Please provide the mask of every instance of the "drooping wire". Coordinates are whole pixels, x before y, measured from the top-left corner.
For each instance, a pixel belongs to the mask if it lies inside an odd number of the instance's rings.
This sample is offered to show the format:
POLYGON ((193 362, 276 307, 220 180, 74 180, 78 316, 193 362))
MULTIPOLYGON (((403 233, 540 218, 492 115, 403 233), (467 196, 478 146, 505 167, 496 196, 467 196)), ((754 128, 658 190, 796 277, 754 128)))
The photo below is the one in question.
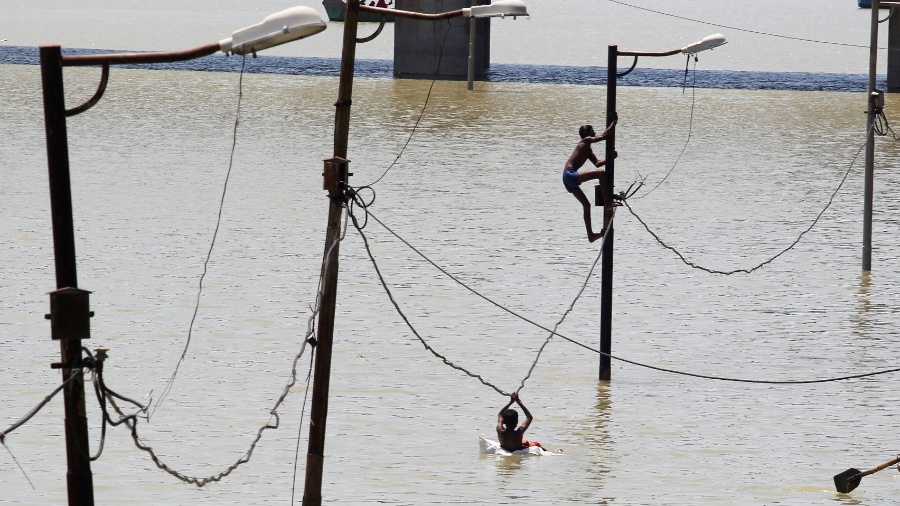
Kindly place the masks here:
MULTIPOLYGON (((699 374, 667 368, 650 365, 610 354, 594 348, 546 327, 506 307, 475 290, 434 262, 384 223, 367 208, 366 213, 392 235, 449 278, 472 293, 505 312, 529 324, 591 352, 639 367, 677 375, 719 381, 755 384, 784 385, 792 385, 815 384, 863 378, 892 373, 900 372, 900 368, 896 368, 852 375, 808 380, 756 380, 699 374)), ((481 381, 505 397, 509 396, 498 387, 481 381)), ((416 334, 426 348, 441 359, 446 360, 441 356, 436 354, 418 334, 416 334)), ((480 377, 453 364, 452 367, 456 368, 473 377, 480 377)), ((374 258, 368 246, 369 242, 365 241, 370 258, 374 258)), ((380 278, 383 286, 388 290, 384 279, 380 278)), ((399 307, 395 304, 395 308, 399 311, 399 307)), ((404 320, 409 320, 403 315, 404 320)))
POLYGON ((5 440, 6 436, 29 421, 33 417, 61 391, 71 382, 76 378, 81 377, 81 369, 75 371, 63 382, 27 413, 5 430, 0 433, 0 443, 5 447, 24 476, 33 489, 35 488, 27 473, 23 467, 7 445, 5 440))
POLYGON ((392 304, 409 329, 424 347, 428 351, 441 360, 447 365, 464 373, 469 376, 478 380, 483 384, 493 389, 502 395, 506 396, 510 395, 497 386, 478 375, 454 363, 431 347, 418 332, 399 306, 385 280, 371 250, 368 240, 363 231, 367 223, 370 214, 368 208, 374 203, 376 195, 375 190, 369 185, 358 188, 353 188, 347 185, 345 191, 350 201, 348 213, 355 227, 363 240, 368 255, 383 288, 392 304), (361 208, 365 216, 365 220, 361 226, 353 210, 357 207, 361 208), (371 200, 365 201, 360 194, 360 190, 368 190, 372 192, 371 200))
POLYGON ((883 108, 878 107, 874 109, 875 116, 873 126, 875 133, 880 136, 886 136, 888 132, 890 132, 894 140, 898 140, 897 134, 893 130, 890 125, 887 118, 884 113, 883 108))
POLYGON ((772 262, 793 248, 801 241, 803 237, 815 227, 823 215, 829 208, 849 176, 855 162, 866 145, 865 142, 859 149, 851 161, 848 168, 839 184, 830 197, 827 203, 808 227, 800 233, 798 237, 792 243, 770 258, 751 268, 740 268, 726 271, 708 268, 695 263, 689 260, 680 252, 670 245, 664 242, 634 210, 628 203, 627 200, 623 201, 628 209, 632 214, 660 245, 676 254, 681 261, 690 267, 710 273, 714 274, 729 275, 740 273, 749 274, 772 262))
MULTIPOLYGON (((605 248, 606 240, 611 234, 605 233, 601 242, 598 254, 591 267, 580 289, 566 311, 565 311, 539 349, 534 360, 525 376, 521 381, 517 392, 524 388, 526 381, 530 378, 532 373, 539 361, 542 353, 547 345, 556 333, 557 330, 574 308, 587 286, 593 274, 605 248)), ((607 230, 612 226, 613 220, 611 220, 607 230)), ((615 208, 613 208, 613 219, 615 214, 615 208)))
POLYGON ((292 489, 291 504, 295 504, 295 493, 299 456, 300 444, 303 426, 303 422, 309 389, 315 357, 315 347, 313 347, 310 360, 310 366, 306 380, 306 388, 303 401, 297 437, 297 443, 295 451, 294 473, 292 483, 292 489))
MULTIPOLYGON (((642 198, 648 195, 663 184, 674 170, 680 161, 686 150, 691 139, 694 113, 696 93, 696 67, 697 59, 694 55, 694 60, 693 79, 691 87, 692 91, 692 99, 689 120, 689 128, 687 138, 681 151, 670 169, 664 177, 652 188, 641 195, 633 198, 638 199, 642 198)), ((685 79, 684 83, 686 84, 691 55, 688 55, 685 70, 685 79)))
POLYGON ((77 370, 77 373, 70 374, 69 378, 62 383, 26 414, 8 428, 0 433, 0 444, 4 443, 6 435, 12 432, 26 423, 42 409, 56 395, 71 382, 81 374, 81 370, 77 370))
POLYGON ((199 280, 195 306, 189 326, 187 338, 183 351, 177 363, 174 371, 156 404, 150 414, 150 417, 163 402, 171 390, 180 367, 186 357, 191 340, 193 328, 199 311, 201 297, 203 290, 203 281, 208 271, 208 267, 215 244, 218 232, 220 227, 229 180, 233 165, 237 139, 237 133, 240 120, 240 112, 243 92, 242 83, 247 56, 243 54, 238 85, 238 95, 233 132, 233 137, 228 166, 221 195, 217 217, 212 239, 203 266, 203 271, 199 280))
POLYGON ((124 423, 131 431, 131 435, 134 443, 137 448, 148 453, 157 467, 182 481, 200 487, 212 482, 217 482, 229 475, 241 465, 249 462, 256 447, 265 431, 271 429, 278 429, 280 425, 280 417, 278 410, 297 381, 297 365, 304 352, 309 340, 304 340, 299 351, 293 360, 291 377, 270 411, 270 420, 259 429, 249 448, 238 460, 223 471, 215 475, 202 478, 188 476, 172 468, 163 462, 153 448, 143 443, 137 431, 139 417, 135 414, 125 414, 115 401, 115 397, 133 403, 144 413, 148 408, 137 402, 118 395, 106 386, 102 374, 102 368, 98 368, 97 375, 101 391, 106 399, 120 417, 120 420, 112 420, 106 411, 105 405, 101 405, 101 409, 107 422, 115 426, 124 423))
POLYGON ((6 443, 2 442, 1 444, 4 446, 19 469, 33 490, 37 490, 36 489, 33 483, 25 470, 6 443))
POLYGON ((869 48, 869 45, 864 45, 834 42, 819 40, 796 37, 741 28, 699 20, 647 8, 617 0, 608 0, 609 2, 653 13, 661 15, 721 28, 748 33, 798 41, 840 46, 848 47, 869 48))
MULTIPOLYGON (((436 80, 432 80, 426 98, 419 115, 406 141, 397 155, 395 159, 387 168, 379 178, 365 186, 370 187, 381 181, 387 174, 398 162, 404 153, 419 125, 427 108, 436 80)), ((434 73, 438 74, 442 60, 446 43, 446 39, 450 31, 449 27, 445 32, 444 38, 442 42, 438 62, 434 73)), ((452 24, 449 18, 447 22, 450 28, 461 26, 452 24)))
POLYGON ((348 213, 352 220, 364 243, 368 255, 372 263, 376 273, 390 301, 407 326, 424 347, 428 351, 448 366, 476 379, 484 385, 489 387, 505 397, 511 395, 504 391, 499 387, 484 378, 480 375, 472 372, 463 367, 456 364, 430 346, 415 328, 398 305, 383 276, 372 253, 366 236, 356 217, 353 213, 348 213))

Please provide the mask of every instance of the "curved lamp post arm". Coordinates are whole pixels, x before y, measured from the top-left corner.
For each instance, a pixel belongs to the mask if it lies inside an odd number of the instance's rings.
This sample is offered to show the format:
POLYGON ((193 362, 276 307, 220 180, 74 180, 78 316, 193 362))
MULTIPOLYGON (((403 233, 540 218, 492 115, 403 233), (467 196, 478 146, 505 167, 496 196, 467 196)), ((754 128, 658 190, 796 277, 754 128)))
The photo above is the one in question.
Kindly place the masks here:
POLYGON ((637 57, 641 56, 654 57, 661 57, 674 55, 682 52, 682 49, 675 49, 670 51, 658 52, 632 51, 619 51, 616 53, 620 56, 633 56, 637 57))
POLYGON ((522 0, 497 0, 490 5, 476 6, 445 12, 432 14, 385 8, 365 5, 362 1, 358 7, 359 11, 367 12, 389 16, 421 20, 440 20, 461 17, 481 18, 490 17, 505 17, 509 16, 515 18, 519 16, 528 16, 526 7, 522 0))
POLYGON ((670 56, 681 53, 690 55, 703 51, 713 49, 727 43, 727 41, 723 35, 718 33, 706 37, 703 39, 682 48, 659 52, 633 51, 620 51, 616 50, 616 56, 633 56, 634 60, 632 65, 627 71, 615 74, 619 77, 623 77, 633 71, 637 64, 638 57, 642 56, 651 57, 661 57, 670 56))
POLYGON ((218 51, 236 54, 251 54, 255 56, 258 51, 310 36, 325 30, 327 25, 312 7, 299 6, 283 10, 266 17, 259 23, 235 31, 230 38, 183 51, 134 53, 119 53, 63 56, 62 66, 78 66, 167 63, 190 60, 210 55, 218 51))
POLYGON ((85 55, 70 55, 62 57, 62 67, 68 67, 106 65, 143 64, 166 63, 190 60, 210 55, 221 50, 221 46, 218 42, 183 51, 162 52, 97 54, 85 55))
POLYGON ((358 10, 382 15, 383 16, 390 16, 413 19, 424 20, 438 20, 449 19, 463 16, 463 9, 433 14, 421 13, 396 9, 392 9, 369 6, 360 3, 358 10))

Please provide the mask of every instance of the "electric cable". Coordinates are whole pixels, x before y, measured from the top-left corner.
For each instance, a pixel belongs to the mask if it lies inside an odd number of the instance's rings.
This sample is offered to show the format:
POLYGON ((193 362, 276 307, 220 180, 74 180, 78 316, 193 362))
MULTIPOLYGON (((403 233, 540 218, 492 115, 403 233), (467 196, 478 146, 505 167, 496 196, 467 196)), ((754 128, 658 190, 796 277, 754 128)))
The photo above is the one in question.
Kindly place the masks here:
MULTIPOLYGON (((370 187, 380 182, 397 163, 405 151, 417 129, 423 117, 429 102, 436 79, 431 82, 426 98, 419 115, 406 141, 396 157, 379 178, 365 186, 370 187)), ((443 56, 447 37, 450 32, 449 28, 445 33, 442 43, 437 65, 434 73, 438 75, 443 56)), ((450 19, 446 19, 450 28, 462 26, 452 24, 450 19)))
POLYGON ((875 133, 880 136, 886 136, 888 132, 890 132, 894 140, 899 140, 896 133, 895 133, 890 125, 888 120, 884 113, 883 108, 879 107, 874 109, 875 116, 873 126, 875 133))
POLYGON ((81 374, 80 368, 76 373, 71 374, 68 379, 63 382, 27 413, 8 428, 0 433, 0 444, 4 443, 5 436, 17 429, 29 421, 34 416, 68 384, 71 382, 81 374))
MULTIPOLYGON (((534 360, 525 376, 521 381, 519 387, 516 392, 521 391, 524 387, 526 381, 530 378, 533 371, 537 365, 545 348, 552 339, 560 325, 564 322, 566 318, 571 312, 578 301, 584 292, 593 274, 605 248, 605 243, 610 234, 604 234, 599 249, 598 254, 590 268, 584 282, 572 302, 555 325, 539 349, 534 360)), ((612 227, 612 219, 609 225, 607 231, 612 227)), ((612 214, 615 215, 615 207, 612 214)))
POLYGON ((183 351, 177 363, 174 371, 162 393, 149 416, 161 405, 171 390, 180 367, 186 357, 191 340, 193 328, 198 315, 201 297, 203 290, 203 281, 208 271, 208 267, 216 241, 221 222, 230 175, 232 171, 237 140, 237 133, 240 120, 240 112, 243 93, 242 84, 246 61, 246 53, 242 58, 238 86, 238 95, 233 132, 233 137, 228 166, 221 195, 217 217, 212 239, 203 266, 203 271, 201 275, 193 313, 189 326, 187 338, 183 351))
MULTIPOLYGON (((366 213, 392 235, 430 264, 452 280, 475 295, 505 312, 529 324, 563 339, 575 345, 599 355, 640 367, 661 372, 690 377, 719 381, 755 384, 782 385, 799 385, 824 383, 857 379, 898 372, 900 368, 895 368, 858 374, 807 380, 755 380, 693 373, 674 369, 661 367, 639 362, 614 355, 601 351, 558 332, 550 329, 493 300, 474 289, 452 274, 429 258, 384 223, 367 208, 366 213)), ((451 366, 479 379, 478 375, 455 365, 451 366)), ((503 395, 508 395, 497 387, 480 380, 503 395)), ((368 248, 368 242, 366 241, 367 251, 374 262, 374 256, 368 248)), ((379 276, 384 288, 389 291, 384 280, 379 276)), ((416 333, 418 337, 428 349, 427 343, 416 333)), ((403 314, 404 321, 409 321, 403 314)), ((443 357, 438 357, 447 362, 443 357)), ((395 303, 395 308, 399 308, 395 303)))
POLYGON ((829 209, 838 193, 846 181, 852 169, 855 162, 859 155, 868 143, 864 143, 858 150, 851 161, 847 170, 837 187, 831 195, 826 205, 818 214, 811 224, 803 231, 799 235, 792 243, 773 256, 751 268, 739 268, 728 271, 719 270, 705 267, 688 260, 682 253, 672 246, 664 242, 634 210, 628 203, 627 199, 622 201, 635 218, 643 225, 645 229, 660 245, 676 254, 681 261, 690 267, 713 274, 730 275, 741 273, 746 274, 750 274, 764 266, 769 264, 793 248, 801 241, 803 237, 815 227, 825 212, 829 209))
MULTIPOLYGON (((807 42, 848 47, 869 48, 869 45, 864 45, 834 42, 812 39, 796 37, 742 28, 695 19, 651 9, 617 0, 608 0, 609 2, 661 15, 712 26, 759 35, 767 36, 803 42, 807 42)), ((877 48, 881 50, 887 48, 877 48)))
POLYGON ((424 347, 428 351, 441 360, 448 366, 476 379, 484 385, 494 390, 505 397, 511 394, 504 391, 499 387, 484 378, 480 375, 472 372, 463 367, 456 364, 430 346, 415 328, 405 314, 400 308, 382 275, 369 246, 368 240, 365 235, 355 215, 349 214, 364 243, 368 255, 373 264, 376 273, 390 301, 407 326, 424 347))
POLYGON ((291 504, 295 504, 295 495, 297 471, 299 458, 299 451, 306 404, 309 391, 310 381, 312 377, 313 368, 315 356, 315 348, 313 345, 310 360, 310 366, 306 380, 306 388, 303 401, 297 437, 297 444, 295 450, 294 475, 292 481, 292 489, 291 504))
POLYGON ((1 444, 4 446, 19 469, 33 490, 37 490, 34 485, 24 468, 20 463, 6 443, 2 442, 1 444))
MULTIPOLYGON (((652 188, 641 195, 632 198, 639 199, 645 197, 661 186, 668 178, 680 161, 686 150, 691 139, 695 105, 696 93, 696 68, 697 58, 695 54, 694 59, 693 79, 691 88, 692 90, 692 96, 689 120, 689 126, 687 138, 681 151, 670 169, 664 177, 652 188)), ((691 55, 688 55, 687 59, 688 61, 685 68, 685 84, 687 77, 688 69, 691 55)))

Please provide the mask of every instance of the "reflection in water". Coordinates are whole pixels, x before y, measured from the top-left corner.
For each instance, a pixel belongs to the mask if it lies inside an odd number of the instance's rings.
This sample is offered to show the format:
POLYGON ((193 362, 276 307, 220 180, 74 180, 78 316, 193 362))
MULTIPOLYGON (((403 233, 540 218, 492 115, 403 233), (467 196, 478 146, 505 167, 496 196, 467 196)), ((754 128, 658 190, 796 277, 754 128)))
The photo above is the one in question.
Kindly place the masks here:
POLYGON ((611 412, 610 381, 600 381, 597 386, 597 397, 591 423, 594 430, 585 435, 585 439, 591 446, 603 451, 607 452, 612 450, 611 440, 608 433, 607 426, 610 420, 611 412))
POLYGON ((523 464, 523 460, 529 457, 518 455, 482 455, 482 458, 494 458, 496 464, 496 468, 499 476, 505 478, 515 478, 515 473, 521 469, 523 464))
POLYGON ((611 458, 613 447, 608 428, 611 419, 612 405, 610 394, 610 381, 599 381, 596 390, 596 399, 594 409, 588 413, 584 431, 581 436, 585 444, 585 448, 589 455, 591 473, 588 477, 595 483, 594 487, 601 488, 614 464, 611 458))
POLYGON ((856 326, 855 333, 860 337, 865 337, 871 322, 870 316, 871 306, 870 290, 871 280, 871 276, 870 272, 863 272, 859 278, 858 300, 859 302, 858 311, 851 318, 856 326))
POLYGON ((862 502, 856 499, 849 495, 845 494, 835 493, 834 501, 838 503, 843 505, 856 506, 863 504, 862 502))

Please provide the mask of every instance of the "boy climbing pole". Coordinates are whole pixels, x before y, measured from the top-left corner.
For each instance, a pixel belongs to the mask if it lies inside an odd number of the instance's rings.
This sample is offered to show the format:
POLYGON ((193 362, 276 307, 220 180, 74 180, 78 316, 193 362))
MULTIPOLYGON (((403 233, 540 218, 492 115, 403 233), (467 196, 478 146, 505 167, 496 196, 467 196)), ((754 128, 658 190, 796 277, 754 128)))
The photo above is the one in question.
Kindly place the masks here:
POLYGON ((513 392, 511 396, 509 403, 502 408, 498 414, 497 425, 496 429, 499 443, 504 450, 512 452, 535 446, 543 448, 539 442, 530 442, 523 439, 523 435, 532 422, 533 417, 529 411, 524 405, 519 398, 517 392, 513 392), (513 402, 517 403, 521 408, 526 417, 526 421, 522 425, 517 427, 518 419, 518 412, 510 408, 513 402))
POLYGON ((612 195, 612 189, 605 186, 605 170, 578 171, 588 159, 598 168, 606 164, 606 160, 598 160, 592 149, 591 144, 604 140, 617 124, 617 114, 610 125, 598 136, 591 125, 584 125, 579 128, 581 139, 567 161, 564 169, 562 178, 565 187, 568 192, 573 194, 582 205, 584 212, 584 220, 589 241, 593 242, 603 237, 606 229, 602 229, 600 233, 594 233, 591 224, 591 205, 587 197, 580 187, 580 183, 593 179, 599 179, 604 201, 607 206, 614 205, 612 195))

